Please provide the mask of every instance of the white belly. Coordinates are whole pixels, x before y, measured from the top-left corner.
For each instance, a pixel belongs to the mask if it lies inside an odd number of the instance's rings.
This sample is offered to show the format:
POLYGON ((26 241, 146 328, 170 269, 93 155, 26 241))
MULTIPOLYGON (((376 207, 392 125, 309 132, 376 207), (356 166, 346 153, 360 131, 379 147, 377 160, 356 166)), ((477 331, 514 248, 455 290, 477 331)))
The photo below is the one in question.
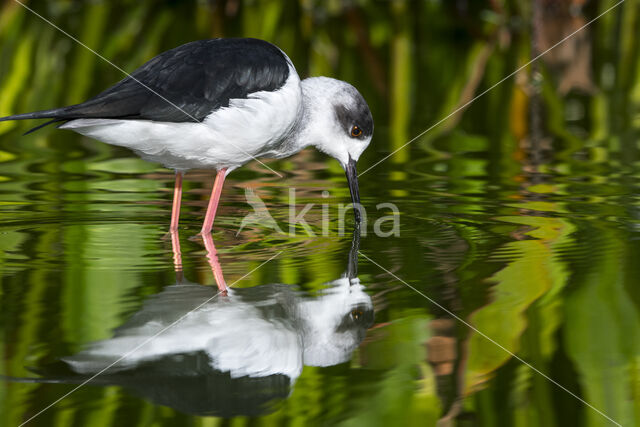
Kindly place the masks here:
POLYGON ((225 167, 233 169, 261 156, 284 157, 297 151, 289 147, 285 148, 282 142, 289 135, 300 115, 302 107, 302 97, 299 78, 294 68, 290 66, 290 74, 284 86, 273 92, 264 91, 250 94, 247 99, 233 99, 227 107, 216 110, 199 123, 177 123, 140 120, 102 119, 77 119, 64 124, 61 128, 71 130, 107 143, 132 149, 145 160, 160 163, 169 168, 183 171, 195 168, 220 169, 225 167))

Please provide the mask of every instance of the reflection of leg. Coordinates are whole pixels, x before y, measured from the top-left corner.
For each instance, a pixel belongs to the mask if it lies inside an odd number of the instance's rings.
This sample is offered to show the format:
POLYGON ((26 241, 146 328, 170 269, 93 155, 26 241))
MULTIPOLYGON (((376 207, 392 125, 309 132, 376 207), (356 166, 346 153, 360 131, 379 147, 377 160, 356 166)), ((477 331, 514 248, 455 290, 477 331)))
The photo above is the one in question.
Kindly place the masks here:
POLYGON ((179 235, 177 231, 170 231, 171 236, 172 248, 173 252, 174 268, 176 275, 176 279, 178 283, 182 282, 183 276, 183 269, 182 264, 181 251, 179 239, 179 235))
POLYGON ((182 184, 183 172, 176 172, 176 177, 175 182, 173 202, 171 219, 170 232, 177 232, 178 228, 182 190, 182 184))
POLYGON ((202 236, 204 241, 205 247, 207 251, 207 258, 211 267, 213 275, 219 290, 222 294, 226 295, 227 290, 227 286, 223 276, 222 270, 218 258, 217 253, 212 237, 210 233, 206 233, 202 236))
POLYGON ((223 168, 217 172, 207 210, 204 222, 202 227, 201 234, 204 236, 210 234, 212 228, 216 213, 220 197, 226 174, 227 168, 223 168))

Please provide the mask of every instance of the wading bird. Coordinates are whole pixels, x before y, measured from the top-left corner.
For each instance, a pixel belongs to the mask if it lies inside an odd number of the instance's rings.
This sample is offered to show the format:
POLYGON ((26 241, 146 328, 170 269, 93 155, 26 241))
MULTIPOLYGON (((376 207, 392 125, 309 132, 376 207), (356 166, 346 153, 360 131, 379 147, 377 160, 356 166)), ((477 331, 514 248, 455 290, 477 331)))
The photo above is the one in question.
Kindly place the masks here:
POLYGON ((164 52, 150 60, 120 82, 83 103, 60 108, 2 117, 0 121, 50 118, 31 132, 51 123, 60 123, 59 128, 71 130, 107 143, 131 149, 145 160, 156 162, 176 171, 176 176, 170 230, 177 230, 179 216, 183 174, 191 168, 213 169, 217 172, 201 233, 206 234, 211 231, 225 177, 233 170, 256 158, 283 158, 294 154, 308 146, 313 146, 338 160, 345 170, 355 211, 356 222, 360 222, 356 162, 372 139, 373 121, 368 105, 362 96, 352 85, 339 80, 323 77, 300 79, 291 61, 284 52, 274 45, 258 39, 239 38, 195 41, 164 52))

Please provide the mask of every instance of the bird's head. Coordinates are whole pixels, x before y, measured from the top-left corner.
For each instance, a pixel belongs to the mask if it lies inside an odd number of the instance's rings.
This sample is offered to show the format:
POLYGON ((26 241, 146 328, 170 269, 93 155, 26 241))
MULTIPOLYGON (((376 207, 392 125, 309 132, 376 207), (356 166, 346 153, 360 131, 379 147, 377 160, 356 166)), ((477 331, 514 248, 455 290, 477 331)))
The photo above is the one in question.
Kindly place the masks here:
MULTIPOLYGON (((315 77, 302 80, 302 87, 306 111, 305 118, 307 122, 305 136, 306 142, 339 161, 346 173, 354 206, 360 203, 356 164, 360 156, 370 143, 373 133, 373 120, 369 107, 360 93, 351 85, 342 81, 325 77, 315 77)), ((357 207, 355 213, 357 222, 361 219, 357 207)))

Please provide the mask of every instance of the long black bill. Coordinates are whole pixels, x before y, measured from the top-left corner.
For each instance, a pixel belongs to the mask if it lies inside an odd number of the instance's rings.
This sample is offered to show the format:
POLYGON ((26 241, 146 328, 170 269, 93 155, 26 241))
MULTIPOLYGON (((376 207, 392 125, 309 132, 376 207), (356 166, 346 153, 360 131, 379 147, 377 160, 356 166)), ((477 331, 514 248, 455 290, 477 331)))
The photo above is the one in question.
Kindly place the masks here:
POLYGON ((360 206, 360 199, 358 182, 358 178, 356 166, 356 161, 350 158, 348 162, 345 169, 347 179, 351 195, 354 211, 355 220, 358 225, 361 221, 360 206))

